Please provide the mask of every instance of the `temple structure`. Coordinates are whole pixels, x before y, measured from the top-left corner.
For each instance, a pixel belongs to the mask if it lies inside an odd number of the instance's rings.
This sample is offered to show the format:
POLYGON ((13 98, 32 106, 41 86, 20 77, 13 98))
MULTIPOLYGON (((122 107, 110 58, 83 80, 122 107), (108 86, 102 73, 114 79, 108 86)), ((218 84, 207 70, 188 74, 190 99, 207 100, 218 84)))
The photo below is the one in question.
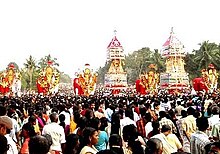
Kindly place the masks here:
POLYGON ((160 74, 160 89, 166 89, 170 91, 168 92, 181 91, 189 88, 189 81, 188 72, 187 74, 184 68, 185 63, 184 58, 186 54, 184 50, 184 47, 182 43, 178 40, 174 34, 173 29, 172 27, 169 38, 167 40, 163 45, 163 49, 162 49, 161 53, 164 58, 166 58, 166 64, 165 62, 166 68, 166 72, 160 74))
POLYGON ((114 31, 115 33, 114 37, 112 39, 107 48, 107 60, 110 64, 110 66, 107 73, 105 75, 105 88, 106 88, 113 91, 112 92, 113 94, 117 94, 121 92, 120 91, 127 88, 127 74, 124 70, 123 68, 125 56, 124 54, 124 50, 121 44, 118 40, 116 36, 116 31, 114 31))

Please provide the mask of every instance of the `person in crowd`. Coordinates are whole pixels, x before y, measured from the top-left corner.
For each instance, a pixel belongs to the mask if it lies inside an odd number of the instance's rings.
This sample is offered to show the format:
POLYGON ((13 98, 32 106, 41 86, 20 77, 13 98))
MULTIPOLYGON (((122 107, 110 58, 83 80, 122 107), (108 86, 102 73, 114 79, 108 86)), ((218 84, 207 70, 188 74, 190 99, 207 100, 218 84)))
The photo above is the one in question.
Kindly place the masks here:
POLYGON ((220 111, 219 113, 220 110, 218 106, 213 106, 211 109, 212 116, 208 118, 209 124, 209 128, 210 132, 211 130, 213 126, 213 125, 217 124, 220 120, 219 115, 220 111))
POLYGON ((195 111, 196 110, 192 107, 189 107, 187 110, 187 114, 188 116, 184 118, 183 117, 182 124, 182 129, 184 134, 186 134, 187 138, 190 140, 192 133, 194 133, 197 129, 196 123, 196 119, 193 115, 195 111))
POLYGON ((40 128, 38 124, 38 121, 35 115, 31 115, 28 119, 28 123, 30 123, 34 128, 36 133, 39 135, 41 134, 40 128))
POLYGON ((127 145, 125 145, 124 152, 126 154, 131 154, 129 153, 136 154, 144 154, 144 146, 146 146, 142 144, 145 144, 143 140, 143 138, 141 142, 138 137, 139 137, 138 134, 136 127, 132 124, 129 125, 127 125, 123 127, 123 139, 126 143, 127 141, 127 145))
POLYGON ((139 109, 141 117, 140 118, 136 123, 138 132, 139 132, 142 137, 145 138, 146 136, 145 126, 146 124, 145 114, 146 112, 145 108, 141 108, 139 109))
POLYGON ((160 132, 160 125, 158 120, 154 121, 152 121, 152 129, 153 127, 152 131, 149 132, 146 138, 149 139, 153 136, 159 134, 160 132))
POLYGON ((113 104, 109 104, 107 108, 106 107, 105 117, 107 118, 108 122, 112 123, 111 122, 111 118, 113 113, 115 109, 115 106, 113 104))
POLYGON ((40 135, 36 135, 36 136, 30 138, 29 145, 29 154, 48 154, 49 150, 50 150, 50 146, 49 142, 46 137, 40 135))
POLYGON ((67 136, 69 133, 69 126, 71 125, 66 125, 65 120, 65 115, 64 114, 60 114, 59 117, 59 121, 60 121, 59 125, 62 126, 65 132, 65 136, 67 136))
POLYGON ((177 117, 181 117, 181 111, 185 109, 181 104, 181 101, 179 100, 175 103, 177 103, 177 107, 176 105, 175 110, 177 117))
POLYGON ((211 142, 210 148, 208 152, 208 154, 220 154, 220 142, 213 142, 212 144, 211 142))
POLYGON ((183 130, 182 125, 183 119, 187 117, 187 111, 183 110, 181 112, 181 117, 180 119, 176 121, 177 128, 179 133, 181 142, 183 146, 183 148, 182 148, 184 152, 190 153, 190 140, 183 130))
POLYGON ((50 115, 50 119, 51 123, 44 126, 42 133, 44 136, 44 134, 48 134, 51 135, 52 139, 51 151, 55 152, 56 153, 64 152, 64 148, 66 140, 65 139, 65 135, 63 127, 58 124, 58 114, 54 112, 50 115))
POLYGON ((148 140, 146 144, 145 153, 146 154, 162 154, 163 152, 163 145, 160 139, 156 138, 152 138, 148 140))
POLYGON ((86 127, 83 131, 83 139, 82 144, 83 142, 83 147, 80 152, 80 154, 95 154, 99 151, 95 148, 95 146, 98 142, 99 136, 98 138, 98 133, 96 129, 91 127, 86 127))
POLYGON ((100 120, 101 122, 100 130, 103 131, 105 131, 109 137, 111 133, 111 123, 109 123, 106 117, 102 117, 100 120))
POLYGON ((66 145, 64 154, 78 154, 79 152, 79 147, 80 143, 79 140, 79 136, 76 134, 69 134, 66 138, 66 145))
POLYGON ((196 132, 192 134, 190 141, 190 148, 191 154, 203 154, 205 153, 205 149, 204 149, 206 145, 210 143, 210 141, 208 135, 206 134, 206 130, 207 130, 209 126, 208 119, 206 117, 202 117, 197 119, 196 120, 196 124, 198 128, 198 132, 197 130, 196 132))
POLYGON ((3 154, 7 154, 7 152, 9 148, 8 141, 7 143, 7 138, 3 135, 0 134, 0 153, 3 154))
POLYGON ((9 150, 8 148, 7 154, 17 154, 19 150, 18 148, 19 148, 20 148, 18 144, 17 145, 16 144, 13 140, 13 139, 10 135, 11 131, 13 128, 13 123, 11 119, 12 118, 10 118, 7 116, 0 116, 0 135, 4 135, 7 139, 8 144, 9 146, 9 150), (18 147, 16 146, 18 145, 18 147))
POLYGON ((144 117, 146 125, 145 126, 145 130, 146 136, 145 134, 146 138, 147 138, 149 134, 153 129, 152 124, 152 118, 150 113, 146 113, 144 117))
POLYGON ((111 123, 111 134, 119 134, 120 132, 120 116, 119 112, 115 112, 112 114, 111 123))
POLYGON ((124 154, 122 142, 122 139, 120 135, 116 134, 112 134, 109 139, 109 147, 111 151, 113 151, 117 154, 124 154))
POLYGON ((70 116, 71 116, 69 111, 67 110, 67 106, 65 104, 61 104, 59 107, 59 111, 60 111, 59 115, 63 114, 65 117, 65 125, 69 127, 70 123, 70 116))
POLYGON ((128 107, 125 111, 125 117, 121 119, 120 120, 120 130, 123 130, 124 126, 132 124, 136 127, 136 123, 135 123, 133 119, 132 121, 133 115, 133 111, 129 108, 128 107))
POLYGON ((98 151, 105 150, 107 147, 107 143, 108 145, 109 138, 106 132, 105 131, 101 131, 100 129, 101 123, 100 119, 97 117, 96 117, 91 120, 91 124, 90 126, 96 129, 98 133, 98 138, 99 136, 98 142, 95 146, 95 147, 98 151))
POLYGON ((163 125, 161 129, 161 133, 151 137, 152 138, 157 138, 161 140, 163 145, 163 154, 169 154, 174 153, 180 151, 182 151, 182 146, 179 140, 176 135, 172 133, 171 128, 169 125, 163 125))
POLYGON ((159 119, 160 129, 161 129, 163 125, 169 125, 171 129, 171 130, 173 133, 177 133, 177 131, 176 127, 173 122, 172 120, 171 122, 171 120, 166 117, 168 117, 168 113, 167 113, 164 111, 160 111, 159 114, 160 118, 159 119))
POLYGON ((20 154, 29 154, 29 149, 28 145, 31 137, 35 136, 36 134, 36 133, 33 126, 29 123, 27 123, 23 125, 21 135, 24 139, 24 141, 22 145, 20 150, 20 154))

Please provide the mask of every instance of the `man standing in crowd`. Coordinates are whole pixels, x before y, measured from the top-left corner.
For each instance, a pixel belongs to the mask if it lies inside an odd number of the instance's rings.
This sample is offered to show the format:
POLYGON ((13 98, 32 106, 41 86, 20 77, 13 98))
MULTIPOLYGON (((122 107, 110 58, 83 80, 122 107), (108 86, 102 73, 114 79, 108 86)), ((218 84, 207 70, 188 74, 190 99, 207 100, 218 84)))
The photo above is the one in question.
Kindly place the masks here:
POLYGON ((168 154, 175 153, 179 151, 182 151, 182 146, 179 140, 175 134, 172 134, 171 127, 168 125, 163 125, 161 129, 161 133, 151 137, 152 138, 157 138, 161 140, 163 145, 163 154, 168 154))
POLYGON ((196 120, 196 124, 198 128, 198 132, 197 130, 196 132, 192 134, 190 142, 191 152, 191 154, 205 154, 206 150, 205 152, 205 146, 210 143, 210 141, 208 135, 205 133, 209 126, 208 121, 208 119, 204 117, 200 117, 202 118, 197 118, 196 120))
POLYGON ((7 116, 0 116, 0 135, 4 135, 7 139, 8 144, 9 146, 9 150, 8 148, 7 154, 17 154, 18 152, 18 150, 15 142, 13 141, 12 137, 9 136, 11 135, 9 135, 13 127, 13 123, 11 119, 12 118, 10 118, 7 116))
POLYGON ((190 140, 192 133, 194 133, 196 130, 197 129, 196 124, 196 118, 192 115, 195 113, 195 109, 194 109, 191 107, 190 106, 187 110, 187 112, 188 116, 185 118, 183 118, 182 125, 183 133, 186 134, 187 138, 190 140))
POLYGON ((51 135, 52 139, 51 151, 55 152, 55 154, 58 154, 64 151, 64 146, 66 141, 65 139, 65 135, 63 127, 61 126, 57 123, 58 121, 58 114, 54 112, 50 115, 50 119, 51 123, 44 126, 42 133, 42 135, 47 134, 51 135))

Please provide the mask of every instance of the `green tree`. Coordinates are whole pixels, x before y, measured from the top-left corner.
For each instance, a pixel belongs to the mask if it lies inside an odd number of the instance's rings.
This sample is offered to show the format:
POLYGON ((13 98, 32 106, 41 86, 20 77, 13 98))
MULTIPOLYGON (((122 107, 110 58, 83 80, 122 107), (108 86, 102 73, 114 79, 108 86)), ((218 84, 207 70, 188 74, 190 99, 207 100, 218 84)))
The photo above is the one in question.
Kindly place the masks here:
POLYGON ((201 43, 199 43, 200 46, 199 50, 195 50, 193 51, 195 55, 194 61, 198 64, 198 69, 202 69, 207 68, 210 63, 215 64, 213 65, 218 66, 218 62, 217 62, 220 57, 220 53, 218 52, 220 52, 219 47, 217 44, 213 43, 209 43, 209 41, 205 41, 201 43))
POLYGON ((62 72, 60 75, 60 83, 72 83, 71 79, 69 75, 62 72))
POLYGON ((57 58, 53 58, 50 54, 44 57, 39 60, 38 64, 41 69, 46 67, 48 64, 48 62, 52 62, 53 66, 56 66, 54 67, 59 66, 59 63, 57 63, 57 58))
POLYGON ((159 49, 154 49, 154 50, 151 55, 150 57, 150 61, 147 63, 151 64, 155 64, 157 66, 157 70, 159 73, 164 72, 166 68, 165 67, 165 59, 163 59, 159 51, 157 50, 159 49))
POLYGON ((23 83, 22 84, 24 83, 24 85, 28 86, 27 87, 23 87, 28 89, 31 90, 32 90, 35 82, 33 84, 34 77, 36 77, 37 72, 36 67, 37 69, 36 60, 30 55, 28 59, 26 59, 26 63, 24 63, 24 70, 23 68, 21 72, 22 72, 23 83), (26 82, 26 85, 25 83, 23 82, 26 82))

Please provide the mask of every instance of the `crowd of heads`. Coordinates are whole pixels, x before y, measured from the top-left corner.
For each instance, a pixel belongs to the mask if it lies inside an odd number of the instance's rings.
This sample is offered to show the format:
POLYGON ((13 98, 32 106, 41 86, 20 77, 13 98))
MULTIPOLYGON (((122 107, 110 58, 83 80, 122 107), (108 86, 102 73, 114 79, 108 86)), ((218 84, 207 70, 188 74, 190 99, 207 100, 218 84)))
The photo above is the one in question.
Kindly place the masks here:
MULTIPOLYGON (((212 115, 219 115, 220 99, 219 94, 196 95, 184 94, 174 95, 170 95, 166 93, 162 93, 158 95, 153 95, 141 96, 137 95, 115 96, 111 96, 95 95, 87 97, 81 96, 57 94, 45 96, 41 95, 23 95, 20 97, 0 97, 0 153, 5 154, 9 148, 5 135, 10 134, 13 127, 13 124, 11 118, 15 119, 19 124, 20 121, 21 130, 19 133, 21 141, 29 137, 28 148, 30 154, 47 154, 51 150, 50 148, 53 143, 53 136, 46 134, 40 134, 48 123, 59 123, 65 132, 65 148, 62 149, 64 154, 77 154, 86 146, 92 147, 98 144, 100 140, 99 137, 100 131, 106 131, 108 135, 108 139, 105 150, 99 150, 98 154, 104 153, 121 154, 125 153, 124 144, 126 142, 129 149, 134 154, 158 154, 163 153, 163 144, 161 140, 157 138, 152 138, 152 136, 162 133, 166 136, 173 133, 178 137, 181 136, 169 125, 165 125, 161 126, 161 121, 164 117, 174 122, 177 120, 175 116, 181 116, 183 119, 190 115, 194 116, 196 119, 196 125, 199 131, 205 132, 209 127, 208 117, 212 115), (135 121, 134 113, 137 113, 139 117, 143 118, 143 122, 146 124, 150 122, 152 123, 152 131, 149 132, 148 136, 143 136, 135 124, 129 124, 121 127, 121 119, 127 117, 132 120, 135 121), (72 127, 66 125, 66 116, 61 112, 66 112, 72 117, 77 129, 76 133, 71 133, 72 127), (108 107, 112 112, 110 117, 106 116, 104 112, 108 107), (179 112, 174 110, 179 105, 186 109, 179 112), (144 137, 144 144, 139 140, 139 136, 144 137), (209 103, 206 107, 206 100, 212 100, 212 103, 209 103), (36 121, 38 121, 38 132, 35 127, 36 121), (110 132, 107 132, 106 128, 110 125, 110 132), (160 111, 161 106, 165 109, 160 111), (69 112, 71 108, 73 112, 69 112), (27 124, 23 122, 27 120, 27 124)), ((212 153, 213 151, 220 150, 220 146, 219 142, 213 142, 207 146, 207 152, 212 153)))

